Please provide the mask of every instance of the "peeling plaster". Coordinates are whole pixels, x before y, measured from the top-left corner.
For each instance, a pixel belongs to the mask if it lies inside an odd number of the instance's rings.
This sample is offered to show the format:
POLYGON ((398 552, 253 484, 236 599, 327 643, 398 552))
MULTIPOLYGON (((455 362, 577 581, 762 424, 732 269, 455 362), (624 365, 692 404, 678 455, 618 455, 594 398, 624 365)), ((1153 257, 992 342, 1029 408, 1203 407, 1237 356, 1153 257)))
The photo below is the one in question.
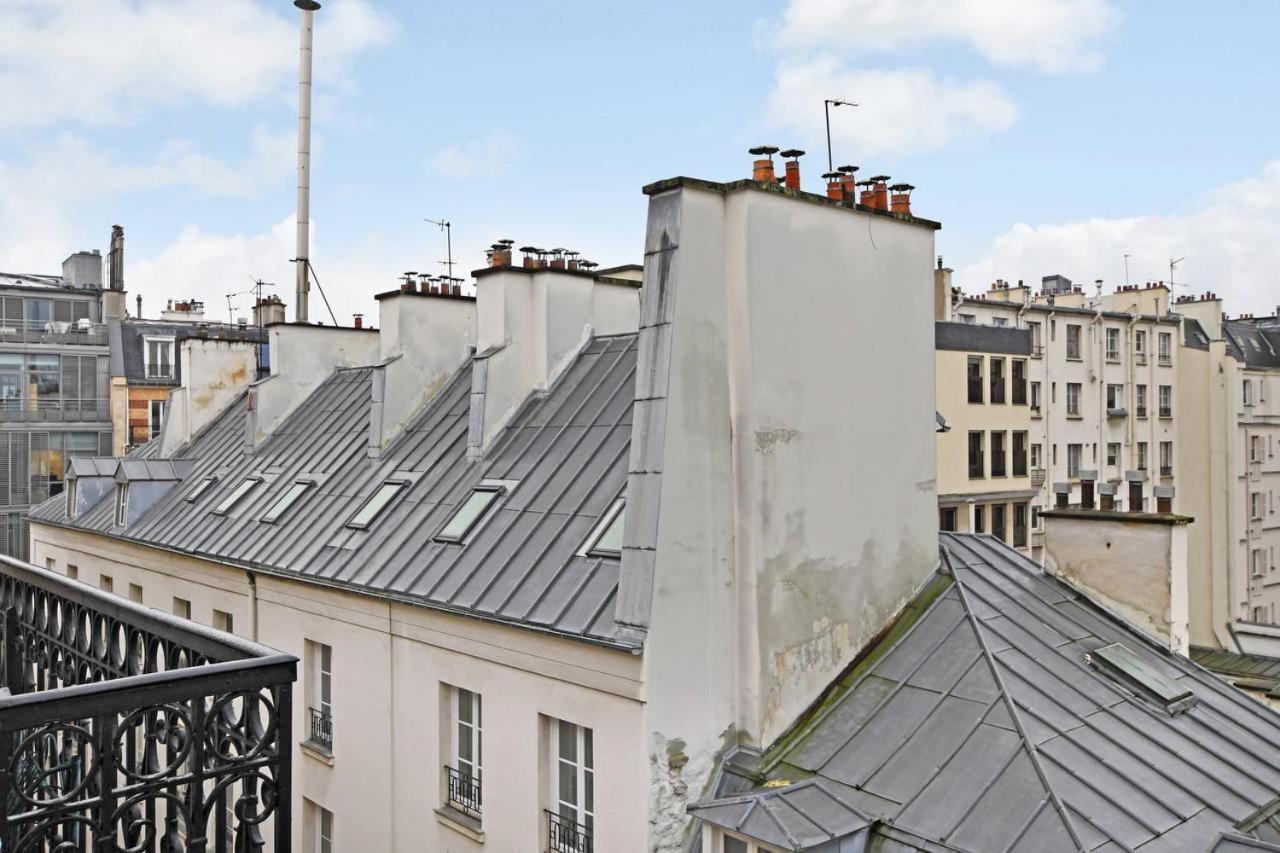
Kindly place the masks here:
POLYGON ((649 815, 650 827, 649 850, 653 853, 684 853, 692 839, 696 821, 690 820, 686 810, 689 803, 713 797, 718 771, 724 758, 741 740, 740 733, 731 724, 721 733, 717 749, 689 755, 685 740, 677 737, 668 739, 658 732, 651 733, 650 741, 651 805, 649 815), (690 790, 691 780, 706 780, 702 785, 690 790))
POLYGON ((788 428, 776 428, 765 430, 756 430, 755 435, 755 443, 756 451, 762 455, 769 455, 780 445, 789 443, 800 434, 795 430, 788 428))

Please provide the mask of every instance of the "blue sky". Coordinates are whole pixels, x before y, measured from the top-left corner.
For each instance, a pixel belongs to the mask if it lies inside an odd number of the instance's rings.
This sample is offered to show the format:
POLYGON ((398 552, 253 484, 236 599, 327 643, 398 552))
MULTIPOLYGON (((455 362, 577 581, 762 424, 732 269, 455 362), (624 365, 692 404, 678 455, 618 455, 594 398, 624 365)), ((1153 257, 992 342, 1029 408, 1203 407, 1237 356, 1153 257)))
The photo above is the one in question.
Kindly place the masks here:
MULTIPOLYGON (((725 180, 748 175, 747 146, 764 143, 804 147, 806 184, 817 191, 825 164, 821 99, 848 96, 863 105, 833 113, 836 159, 916 184, 915 211, 943 222, 937 248, 971 291, 997 277, 1033 279, 1058 271, 1081 281, 1122 282, 1127 252, 1134 282, 1166 277, 1169 256, 1185 256, 1178 279, 1228 297, 1228 312, 1271 312, 1280 300, 1280 155, 1272 92, 1280 60, 1269 42, 1280 20, 1280 7, 1262 1, 1219 4, 1101 0, 804 0, 685 3, 431 4, 401 0, 329 0, 317 15, 313 218, 315 267, 341 321, 376 310, 372 298, 406 269, 426 270, 443 257, 443 236, 422 218, 450 218, 461 270, 481 265, 483 247, 498 238, 574 248, 605 265, 639 261, 645 206, 641 185, 676 173, 725 180)), ((129 287, 153 314, 167 297, 196 296, 225 318, 227 293, 243 291, 257 275, 276 282, 290 303, 295 149, 297 16, 289 1, 0 0, 0 270, 52 273, 68 251, 105 246, 112 223, 127 228, 129 287)))

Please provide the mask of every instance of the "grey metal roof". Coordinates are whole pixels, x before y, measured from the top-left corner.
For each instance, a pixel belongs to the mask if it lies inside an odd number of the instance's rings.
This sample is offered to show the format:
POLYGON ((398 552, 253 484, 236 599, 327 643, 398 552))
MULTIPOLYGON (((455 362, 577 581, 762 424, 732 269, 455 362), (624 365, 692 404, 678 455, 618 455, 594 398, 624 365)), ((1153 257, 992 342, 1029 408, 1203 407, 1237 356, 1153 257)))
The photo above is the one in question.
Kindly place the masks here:
MULTIPOLYGON (((636 335, 623 335, 590 341, 549 391, 531 396, 481 461, 466 461, 471 366, 468 362, 377 459, 366 458, 373 367, 333 372, 251 455, 244 452, 243 396, 175 455, 194 463, 184 482, 123 528, 115 528, 112 502, 106 499, 68 521, 64 501, 49 501, 32 511, 34 520, 88 529, 233 564, 353 588, 465 614, 617 645, 614 611, 619 561, 578 555, 586 537, 626 485, 635 377, 636 335), (482 478, 519 482, 465 545, 436 542, 433 537, 482 478), (344 524, 379 486, 392 477, 412 482, 368 530, 348 529, 344 524), (276 524, 258 520, 302 474, 318 483, 276 524), (243 479, 259 475, 264 481, 224 516, 211 512, 243 479), (219 480, 193 503, 183 500, 193 485, 213 475, 219 480)), ((152 451, 131 459, 155 459, 152 451)))
POLYGON ((915 605, 898 630, 853 665, 815 708, 763 756, 763 776, 793 783, 812 778, 839 784, 843 802, 874 820, 876 833, 920 839, 919 847, 980 851, 1209 851, 1225 832, 1260 838, 1280 795, 1280 716, 1192 662, 1164 650, 1072 588, 990 536, 942 534, 942 549, 952 577, 942 574, 915 605), (1084 655, 1116 642, 1124 644, 1147 667, 1189 689, 1197 701, 1190 709, 1174 715, 1089 666, 1084 655))
POLYGON ((175 349, 173 376, 162 380, 147 377, 145 367, 145 339, 151 336, 174 338, 176 347, 184 340, 199 337, 202 330, 209 339, 235 341, 246 340, 264 344, 268 338, 267 330, 256 326, 241 327, 234 325, 212 322, 188 322, 131 318, 109 322, 108 337, 111 348, 111 368, 113 376, 123 376, 131 383, 145 383, 168 386, 181 385, 181 366, 175 349))
POLYGON ((843 786, 830 780, 814 777, 798 783, 747 795, 726 798, 690 807, 691 814, 713 824, 788 850, 807 850, 825 843, 850 836, 869 827, 874 821, 846 800, 843 786))
POLYGON ((118 482, 154 481, 163 482, 178 482, 185 478, 195 467, 195 461, 188 459, 151 459, 128 457, 119 460, 115 475, 118 482))
POLYGON ((1198 320, 1188 317, 1183 317, 1184 345, 1190 348, 1207 351, 1209 347, 1210 340, 1208 334, 1198 320))
POLYGON ((1032 351, 1032 338, 1030 328, 1007 327, 972 323, 936 321, 935 326, 935 348, 941 350, 981 352, 1003 354, 1030 355, 1032 351))
POLYGON ((1280 323, 1273 318, 1261 318, 1257 320, 1232 320, 1224 322, 1224 334, 1230 354, 1251 368, 1264 369, 1280 369, 1280 323))
POLYGON ((110 457, 72 457, 67 460, 66 475, 68 479, 80 477, 114 477, 120 460, 110 457))
POLYGON ((1202 666, 1231 681, 1241 683, 1257 689, 1280 692, 1280 658, 1209 648, 1194 645, 1191 649, 1191 658, 1202 666))

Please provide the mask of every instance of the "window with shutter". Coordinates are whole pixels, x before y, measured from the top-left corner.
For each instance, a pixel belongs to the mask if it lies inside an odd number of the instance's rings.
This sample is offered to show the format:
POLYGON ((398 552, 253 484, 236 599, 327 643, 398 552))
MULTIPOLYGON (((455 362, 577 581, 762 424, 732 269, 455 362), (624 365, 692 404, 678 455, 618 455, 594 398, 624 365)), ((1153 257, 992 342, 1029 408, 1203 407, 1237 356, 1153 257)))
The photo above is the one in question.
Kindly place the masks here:
POLYGON ((53 302, 53 321, 68 324, 72 321, 71 302, 64 300, 58 300, 53 302))
POLYGON ((29 433, 30 455, 29 473, 30 479, 30 499, 32 503, 44 502, 50 495, 50 485, 54 472, 54 454, 50 448, 50 437, 47 432, 29 433))
POLYGON ((60 370, 60 376, 62 409, 67 417, 74 417, 72 413, 76 411, 79 394, 79 356, 61 356, 60 370))
POLYGON ((10 483, 9 447, 14 434, 8 434, 0 433, 0 505, 7 506, 12 505, 10 483))
POLYGON ((23 328, 24 312, 21 297, 15 297, 7 296, 0 299, 0 310, 2 314, 3 325, 10 328, 23 328))
POLYGON ((14 434, 10 436, 9 455, 10 477, 9 477, 11 505, 29 505, 29 443, 27 434, 14 434))

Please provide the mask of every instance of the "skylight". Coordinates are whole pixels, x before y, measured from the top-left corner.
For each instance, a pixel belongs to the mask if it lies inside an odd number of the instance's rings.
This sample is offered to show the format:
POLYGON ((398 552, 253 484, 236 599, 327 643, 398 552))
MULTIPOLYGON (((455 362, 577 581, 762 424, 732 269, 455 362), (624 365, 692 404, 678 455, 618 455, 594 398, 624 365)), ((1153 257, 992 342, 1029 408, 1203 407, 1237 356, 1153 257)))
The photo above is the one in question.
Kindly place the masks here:
POLYGON ((625 499, 618 499, 611 506, 593 530, 587 541, 586 545, 581 553, 586 556, 617 559, 621 556, 622 539, 625 517, 625 499))
POLYGON ((1163 706, 1169 713, 1174 714, 1190 709, 1198 700, 1188 687, 1158 671, 1121 643, 1113 643, 1086 655, 1087 662, 1112 679, 1123 685, 1141 697, 1163 706))
POLYGON ((361 529, 367 529, 408 483, 401 481, 383 483, 347 523, 346 527, 361 529))
POLYGON ((290 509, 311 487, 312 483, 305 481, 293 482, 260 519, 266 523, 274 523, 281 519, 290 509))
POLYGON ((507 491, 504 486, 481 484, 475 488, 456 510, 454 514, 436 536, 435 540, 449 542, 462 542, 484 516, 491 506, 507 491))
POLYGON ((193 503, 213 485, 216 481, 216 477, 209 477, 204 479, 193 488, 186 496, 184 500, 189 503, 193 503))
POLYGON ((242 499, 261 482, 261 478, 251 477, 242 481, 236 486, 234 490, 215 507, 213 511, 216 514, 226 514, 242 499))

